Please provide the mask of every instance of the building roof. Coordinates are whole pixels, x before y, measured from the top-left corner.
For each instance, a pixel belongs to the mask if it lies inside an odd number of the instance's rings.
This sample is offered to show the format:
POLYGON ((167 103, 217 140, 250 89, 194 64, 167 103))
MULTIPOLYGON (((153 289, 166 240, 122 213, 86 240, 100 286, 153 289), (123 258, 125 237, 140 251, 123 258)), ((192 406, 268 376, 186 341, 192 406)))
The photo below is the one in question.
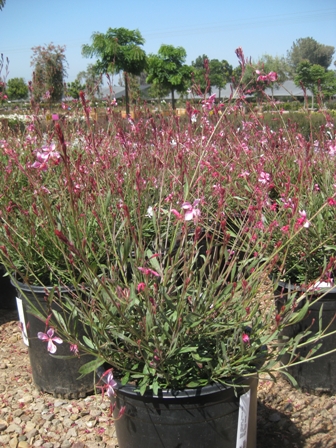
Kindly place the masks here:
MULTIPOLYGON (((268 87, 264 90, 266 94, 271 97, 304 97, 305 93, 301 87, 295 85, 294 81, 288 80, 280 84, 274 83, 273 88, 268 87)), ((216 87, 211 87, 211 94, 215 94, 217 99, 226 99, 231 97, 236 98, 238 95, 231 83, 227 83, 225 87, 220 90, 216 87)), ((103 97, 107 97, 110 93, 112 97, 119 99, 125 96, 125 87, 121 86, 112 86, 112 93, 108 87, 100 90, 103 97)), ((190 93, 186 93, 182 95, 175 91, 174 94, 175 101, 181 98, 188 99, 201 99, 201 96, 190 93)), ((147 84, 145 85, 140 85, 140 90, 143 96, 148 97, 148 91, 151 86, 147 84)), ((166 101, 172 101, 171 93, 170 93, 162 99, 166 101)), ((313 96, 312 92, 308 89, 306 91, 306 96, 311 97, 313 96)))

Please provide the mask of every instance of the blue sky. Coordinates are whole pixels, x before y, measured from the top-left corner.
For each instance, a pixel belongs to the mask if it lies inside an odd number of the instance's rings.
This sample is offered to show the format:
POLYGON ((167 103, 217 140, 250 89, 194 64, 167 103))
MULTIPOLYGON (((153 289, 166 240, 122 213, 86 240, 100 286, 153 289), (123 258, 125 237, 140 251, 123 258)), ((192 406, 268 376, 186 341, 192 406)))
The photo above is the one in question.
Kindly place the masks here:
POLYGON ((32 70, 30 63, 32 54, 31 47, 52 43, 66 46, 66 55, 69 66, 67 81, 73 81, 79 72, 86 69, 87 65, 95 61, 81 57, 81 48, 83 44, 90 44, 92 32, 106 32, 109 27, 114 28, 123 27, 131 29, 139 29, 146 41, 143 49, 148 53, 156 53, 162 43, 185 47, 187 54, 188 65, 200 55, 205 54, 210 58, 225 59, 236 68, 238 64, 234 51, 239 46, 243 48, 245 55, 255 60, 266 53, 276 56, 285 56, 297 38, 312 37, 322 44, 336 46, 336 4, 334 0, 174 0, 6 0, 6 5, 0 13, 0 52, 10 60, 8 79, 15 77, 23 77, 27 81, 31 80, 32 70))

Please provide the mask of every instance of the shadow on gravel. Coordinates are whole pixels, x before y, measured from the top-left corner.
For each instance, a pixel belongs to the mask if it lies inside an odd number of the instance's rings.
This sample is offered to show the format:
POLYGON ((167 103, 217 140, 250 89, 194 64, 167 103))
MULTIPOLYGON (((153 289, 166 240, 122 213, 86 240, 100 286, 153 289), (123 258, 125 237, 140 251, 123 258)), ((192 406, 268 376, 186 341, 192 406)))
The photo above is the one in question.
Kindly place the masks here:
POLYGON ((304 448, 304 443, 302 439, 302 435, 300 431, 297 427, 291 420, 289 416, 271 407, 267 406, 258 400, 257 421, 257 444, 256 448, 304 448))
POLYGON ((18 317, 16 302, 16 291, 15 287, 11 284, 9 276, 4 276, 5 272, 4 266, 0 264, 0 322, 3 323, 2 319, 5 315, 9 314, 8 319, 13 321, 13 313, 17 315, 15 319, 14 317, 15 321, 18 317), (9 315, 11 311, 12 315, 9 315))
POLYGON ((16 308, 15 310, 2 308, 2 305, 0 301, 0 325, 6 324, 7 322, 11 322, 14 320, 19 320, 19 315, 16 308))
POLYGON ((19 319, 18 313, 17 310, 2 309, 1 304, 0 305, 0 325, 13 321, 18 321, 19 319))

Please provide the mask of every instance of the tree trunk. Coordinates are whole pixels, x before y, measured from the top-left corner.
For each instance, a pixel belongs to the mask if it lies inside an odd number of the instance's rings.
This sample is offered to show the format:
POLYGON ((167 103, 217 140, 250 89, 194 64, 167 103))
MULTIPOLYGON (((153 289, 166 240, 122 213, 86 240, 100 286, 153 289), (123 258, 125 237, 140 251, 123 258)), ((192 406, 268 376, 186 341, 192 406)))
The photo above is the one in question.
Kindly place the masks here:
POLYGON ((124 72, 125 88, 125 101, 126 109, 126 113, 128 116, 130 112, 129 101, 129 86, 128 73, 126 72, 124 72))
POLYGON ((175 110, 175 101, 174 94, 174 90, 172 87, 171 91, 172 97, 172 109, 175 110))

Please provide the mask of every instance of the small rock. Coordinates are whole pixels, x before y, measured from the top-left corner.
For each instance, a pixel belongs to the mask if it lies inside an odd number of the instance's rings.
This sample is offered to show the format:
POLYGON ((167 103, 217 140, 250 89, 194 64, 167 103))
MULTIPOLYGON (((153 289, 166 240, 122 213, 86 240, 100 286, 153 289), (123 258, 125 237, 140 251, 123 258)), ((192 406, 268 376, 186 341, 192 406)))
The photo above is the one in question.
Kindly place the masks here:
POLYGON ((42 414, 42 418, 47 421, 50 421, 54 419, 55 415, 52 413, 48 413, 46 414, 42 414))
POLYGON ((34 425, 36 424, 30 421, 28 421, 25 426, 24 432, 25 431, 27 433, 34 429, 36 425, 34 425))
POLYGON ((54 444, 50 442, 46 442, 45 444, 44 442, 43 448, 54 448, 54 444))
POLYGON ((288 412, 293 412, 294 408, 293 404, 289 402, 289 403, 286 404, 284 408, 285 411, 288 412))
POLYGON ((66 436, 67 439, 73 437, 77 437, 77 432, 76 428, 72 427, 74 428, 70 428, 67 433, 66 436))
POLYGON ((22 409, 16 409, 13 413, 14 416, 17 417, 21 417, 24 412, 22 409))
POLYGON ((33 398, 32 395, 28 394, 25 395, 17 401, 19 401, 19 403, 31 403, 33 402, 33 398))
POLYGON ((35 441, 33 446, 35 447, 33 448, 38 448, 42 446, 44 442, 42 441, 44 440, 40 439, 36 441, 35 441))
POLYGON ((17 448, 29 448, 29 443, 25 441, 20 441, 17 448))
POLYGON ((61 448, 71 448, 71 442, 67 441, 64 441, 61 446, 61 448))
POLYGON ((56 408, 60 407, 67 402, 63 400, 56 400, 54 403, 54 407, 56 408))
POLYGON ((6 432, 11 433, 15 433, 13 432, 20 434, 22 433, 22 429, 19 425, 15 424, 12 424, 7 427, 6 432))
MULTIPOLYGON (((73 448, 85 448, 85 444, 82 442, 75 442, 72 447, 73 448)), ((63 444, 62 447, 63 448, 63 444)))
POLYGON ((70 417, 70 418, 72 421, 76 421, 79 417, 79 415, 77 414, 72 414, 70 417))
POLYGON ((88 428, 92 428, 96 425, 97 421, 95 420, 91 420, 87 422, 86 425, 88 428))
POLYGON ((18 438, 16 437, 12 437, 11 440, 10 439, 8 446, 9 444, 9 448, 17 448, 18 442, 18 438))
POLYGON ((6 446, 6 443, 7 445, 10 439, 10 436, 8 435, 1 435, 0 438, 0 446, 6 446))
POLYGON ((4 420, 0 420, 0 432, 5 430, 6 428, 7 430, 8 425, 6 421, 4 420))
POLYGON ((280 421, 281 417, 279 413, 274 413, 270 415, 268 419, 270 419, 268 420, 272 422, 276 422, 280 421))
POLYGON ((26 434, 27 439, 30 440, 38 434, 38 430, 37 429, 33 429, 28 432, 26 434))

